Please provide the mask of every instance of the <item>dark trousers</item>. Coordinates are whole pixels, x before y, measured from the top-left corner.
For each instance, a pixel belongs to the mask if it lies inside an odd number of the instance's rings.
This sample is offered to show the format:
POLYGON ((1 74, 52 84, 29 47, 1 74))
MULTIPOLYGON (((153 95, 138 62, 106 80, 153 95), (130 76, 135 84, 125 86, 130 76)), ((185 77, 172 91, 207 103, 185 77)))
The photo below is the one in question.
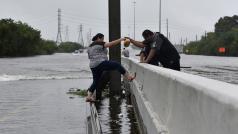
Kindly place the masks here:
POLYGON ((175 70, 180 71, 180 60, 176 60, 172 61, 161 63, 163 66, 163 67, 175 70))
POLYGON ((152 60, 147 64, 156 65, 154 66, 159 66, 159 62, 156 60, 152 60))
POLYGON ((101 63, 96 67, 95 68, 91 68, 92 73, 93 77, 93 82, 89 89, 88 90, 93 93, 97 88, 99 82, 103 72, 106 71, 110 71, 115 70, 119 71, 123 76, 126 72, 126 71, 122 66, 122 65, 117 62, 113 61, 104 61, 101 63))

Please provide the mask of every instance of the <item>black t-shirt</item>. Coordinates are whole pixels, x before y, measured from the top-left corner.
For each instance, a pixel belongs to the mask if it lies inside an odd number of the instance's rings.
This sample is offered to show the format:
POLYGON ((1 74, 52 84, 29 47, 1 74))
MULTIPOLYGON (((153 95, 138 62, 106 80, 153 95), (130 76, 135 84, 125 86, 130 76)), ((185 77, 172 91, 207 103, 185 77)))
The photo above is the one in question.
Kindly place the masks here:
POLYGON ((180 57, 179 54, 176 49, 168 39, 161 34, 156 32, 152 40, 150 41, 143 41, 143 44, 145 44, 145 46, 143 50, 142 51, 146 56, 147 57, 151 49, 156 49, 156 56, 151 60, 156 60, 163 64, 163 65, 168 64, 172 61, 179 61, 180 57))
MULTIPOLYGON (((142 48, 141 53, 143 53, 145 55, 145 59, 147 59, 148 56, 151 49, 156 49, 156 47, 154 43, 153 45, 150 43, 144 42, 142 43, 146 45, 144 46, 146 47, 142 48)), ((157 56, 154 56, 149 62, 149 64, 156 65, 158 66, 159 64, 157 58, 157 56)))

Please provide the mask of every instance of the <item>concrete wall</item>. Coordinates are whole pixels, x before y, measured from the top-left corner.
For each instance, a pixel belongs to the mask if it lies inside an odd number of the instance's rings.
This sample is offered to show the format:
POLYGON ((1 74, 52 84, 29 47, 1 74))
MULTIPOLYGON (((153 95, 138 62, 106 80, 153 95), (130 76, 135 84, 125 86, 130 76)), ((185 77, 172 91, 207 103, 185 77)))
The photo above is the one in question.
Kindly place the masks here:
POLYGON ((178 134, 238 134, 238 86, 189 74, 172 70, 141 63, 133 59, 122 58, 122 65, 130 72, 137 72, 137 77, 134 81, 129 83, 130 88, 136 99, 139 111, 145 127, 148 134, 157 134, 161 133, 178 134))

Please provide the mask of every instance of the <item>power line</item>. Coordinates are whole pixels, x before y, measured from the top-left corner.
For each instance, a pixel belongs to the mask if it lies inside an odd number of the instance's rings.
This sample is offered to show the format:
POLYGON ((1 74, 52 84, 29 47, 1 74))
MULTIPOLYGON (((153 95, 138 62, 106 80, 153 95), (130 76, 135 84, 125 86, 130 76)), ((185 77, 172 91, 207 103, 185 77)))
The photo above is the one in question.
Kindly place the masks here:
POLYGON ((107 20, 101 21, 103 20, 89 19, 84 19, 80 17, 74 17, 67 15, 61 15, 65 18, 76 20, 79 20, 84 22, 88 22, 101 23, 108 23, 108 21, 107 20))
POLYGON ((51 20, 56 18, 56 16, 43 16, 45 17, 40 17, 33 19, 28 20, 28 22, 35 23, 40 22, 44 21, 43 22, 47 20, 51 20))
POLYGON ((89 17, 87 17, 77 14, 71 13, 67 11, 64 11, 64 14, 62 15, 66 14, 68 16, 73 16, 77 18, 80 18, 92 20, 101 20, 104 21, 109 19, 107 18, 98 18, 94 16, 93 19, 89 17))
POLYGON ((69 41, 69 28, 67 24, 65 28, 66 29, 65 34, 65 42, 69 41))

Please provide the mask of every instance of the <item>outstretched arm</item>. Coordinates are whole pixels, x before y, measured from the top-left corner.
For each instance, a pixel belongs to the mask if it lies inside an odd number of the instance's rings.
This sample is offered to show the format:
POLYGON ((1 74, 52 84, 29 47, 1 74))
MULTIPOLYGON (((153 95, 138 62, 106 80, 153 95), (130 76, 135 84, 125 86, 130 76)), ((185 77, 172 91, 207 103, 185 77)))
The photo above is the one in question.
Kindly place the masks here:
POLYGON ((104 47, 109 48, 107 47, 111 47, 117 45, 122 41, 124 40, 124 38, 120 38, 120 39, 115 40, 104 44, 104 47))
POLYGON ((148 56, 144 62, 147 63, 149 63, 156 54, 156 49, 154 48, 153 47, 150 51, 148 56))
POLYGON ((138 47, 143 48, 144 46, 144 44, 142 42, 136 41, 128 37, 124 37, 128 39, 129 39, 132 44, 138 47))
POLYGON ((142 51, 140 54, 140 62, 144 62, 145 58, 145 55, 142 51))

